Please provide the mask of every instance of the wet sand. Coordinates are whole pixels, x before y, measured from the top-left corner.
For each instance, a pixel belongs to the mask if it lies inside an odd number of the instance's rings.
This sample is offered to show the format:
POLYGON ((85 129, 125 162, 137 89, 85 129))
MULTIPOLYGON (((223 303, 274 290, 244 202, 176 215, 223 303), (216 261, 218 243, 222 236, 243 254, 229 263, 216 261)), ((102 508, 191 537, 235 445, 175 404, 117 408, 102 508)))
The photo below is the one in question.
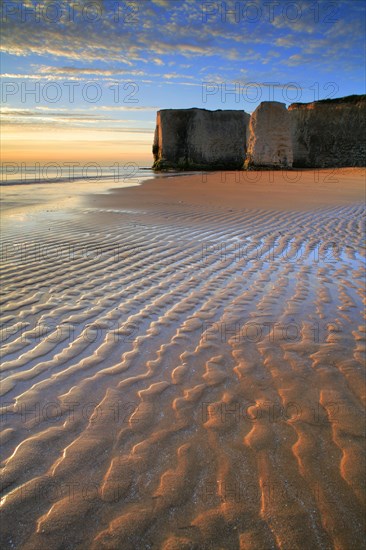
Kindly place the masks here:
POLYGON ((2 548, 47 549, 241 549, 245 550, 364 549, 365 523, 365 389, 364 368, 366 335, 364 323, 364 169, 330 171, 223 173, 156 179, 140 186, 87 197, 61 211, 50 204, 36 212, 4 216, 2 367, 2 548))

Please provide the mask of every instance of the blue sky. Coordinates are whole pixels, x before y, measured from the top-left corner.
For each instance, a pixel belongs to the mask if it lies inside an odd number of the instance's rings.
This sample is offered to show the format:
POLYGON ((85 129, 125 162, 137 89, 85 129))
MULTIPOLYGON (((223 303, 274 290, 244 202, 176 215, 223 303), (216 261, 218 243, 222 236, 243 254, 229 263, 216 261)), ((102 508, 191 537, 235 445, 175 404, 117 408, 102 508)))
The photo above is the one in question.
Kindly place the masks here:
POLYGON ((361 0, 320 1, 256 0, 245 1, 229 0, 225 2, 186 0, 93 1, 81 0, 73 2, 23 0, 2 3, 3 38, 2 43, 2 110, 4 150, 6 160, 52 160, 135 161, 145 166, 152 163, 151 151, 156 109, 202 107, 209 109, 243 109, 250 114, 262 100, 276 100, 289 104, 294 101, 308 102, 318 99, 364 93, 365 81, 365 3, 361 0))

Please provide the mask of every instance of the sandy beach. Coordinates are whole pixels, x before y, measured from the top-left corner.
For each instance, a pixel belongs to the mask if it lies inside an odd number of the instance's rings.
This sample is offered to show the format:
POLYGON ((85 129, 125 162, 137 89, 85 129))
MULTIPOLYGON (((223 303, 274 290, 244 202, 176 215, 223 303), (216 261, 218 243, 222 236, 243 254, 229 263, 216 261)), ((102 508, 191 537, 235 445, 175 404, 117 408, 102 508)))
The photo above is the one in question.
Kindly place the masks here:
POLYGON ((364 228, 365 168, 331 170, 220 172, 157 178, 134 187, 81 195, 78 200, 21 203, 21 190, 3 216, 1 436, 2 448, 2 548, 47 549, 278 550, 364 549, 365 523, 365 362, 364 287, 365 269, 364 228))

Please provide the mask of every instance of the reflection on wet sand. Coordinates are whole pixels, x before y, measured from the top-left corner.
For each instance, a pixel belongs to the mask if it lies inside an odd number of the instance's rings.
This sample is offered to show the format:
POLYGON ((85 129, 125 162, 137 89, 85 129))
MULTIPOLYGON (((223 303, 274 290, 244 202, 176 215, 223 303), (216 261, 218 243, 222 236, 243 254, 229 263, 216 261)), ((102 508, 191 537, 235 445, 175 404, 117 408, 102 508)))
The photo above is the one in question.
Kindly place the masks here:
POLYGON ((2 460, 2 548, 62 548, 265 549, 344 549, 364 547, 364 388, 363 367, 366 336, 363 321, 364 250, 362 246, 363 206, 357 203, 291 210, 195 204, 157 202, 152 206, 134 200, 130 198, 112 206, 94 203, 58 216, 46 211, 38 215, 38 222, 25 233, 22 224, 5 224, 7 246, 3 266, 2 460))

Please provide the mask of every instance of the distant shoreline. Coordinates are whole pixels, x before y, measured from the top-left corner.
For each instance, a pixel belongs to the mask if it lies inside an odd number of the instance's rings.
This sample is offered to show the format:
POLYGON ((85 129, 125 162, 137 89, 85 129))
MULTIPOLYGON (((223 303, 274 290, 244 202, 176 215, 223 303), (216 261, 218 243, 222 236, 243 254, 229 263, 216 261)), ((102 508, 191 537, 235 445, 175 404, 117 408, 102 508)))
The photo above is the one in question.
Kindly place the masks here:
POLYGON ((365 198, 365 186, 366 168, 338 168, 336 169, 314 169, 262 171, 241 171, 201 172, 192 174, 182 173, 158 177, 143 181, 137 187, 114 188, 106 194, 86 195, 85 199, 88 205, 99 207, 117 207, 123 203, 124 207, 147 209, 154 207, 159 200, 177 207, 186 204, 238 209, 291 210, 306 210, 322 207, 346 205, 363 202, 365 198))

